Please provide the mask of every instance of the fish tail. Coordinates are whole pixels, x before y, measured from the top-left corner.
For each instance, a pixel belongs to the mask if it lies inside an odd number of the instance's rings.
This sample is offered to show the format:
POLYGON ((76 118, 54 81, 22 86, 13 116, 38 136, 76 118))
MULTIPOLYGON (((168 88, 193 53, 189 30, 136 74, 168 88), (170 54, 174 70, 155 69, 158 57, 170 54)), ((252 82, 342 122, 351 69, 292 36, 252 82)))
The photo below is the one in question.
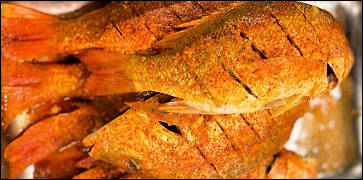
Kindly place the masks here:
POLYGON ((1 47, 1 52, 7 57, 13 60, 49 62, 50 61, 54 61, 58 59, 60 55, 58 55, 59 49, 54 40, 56 35, 56 28, 60 21, 56 17, 23 7, 5 3, 1 3, 1 40, 2 38, 1 47))
POLYGON ((85 86, 84 93, 89 94, 93 96, 103 96, 117 94, 122 94, 131 92, 135 92, 135 89, 133 84, 124 73, 120 72, 115 72, 111 73, 107 72, 99 72, 92 74, 87 80, 85 86))
POLYGON ((65 65, 63 64, 50 64, 45 66, 41 64, 35 64, 10 60, 2 57, 1 62, 2 71, 1 72, 2 87, 1 91, 2 99, 2 103, 6 109, 4 116, 4 126, 7 127, 16 116, 26 110, 40 103, 68 96, 75 96, 81 92, 81 88, 85 81, 85 68, 80 64, 65 65))
POLYGON ((38 162, 42 160, 52 153, 67 145, 73 141, 81 141, 88 133, 93 131, 93 130, 101 127, 103 123, 103 118, 97 110, 92 106, 85 104, 81 105, 74 111, 62 115, 58 115, 47 118, 31 126, 24 131, 24 133, 10 143, 4 151, 4 157, 9 163, 9 178, 14 179, 28 166, 38 162), (65 131, 68 135, 64 135, 65 131))
POLYGON ((129 61, 131 61, 133 57, 129 55, 125 55, 100 49, 91 49, 80 52, 76 55, 87 67, 87 68, 92 74, 87 80, 84 91, 88 94, 95 96, 102 96, 114 94, 120 94, 137 91, 130 75, 131 74, 128 69, 128 65, 129 61))

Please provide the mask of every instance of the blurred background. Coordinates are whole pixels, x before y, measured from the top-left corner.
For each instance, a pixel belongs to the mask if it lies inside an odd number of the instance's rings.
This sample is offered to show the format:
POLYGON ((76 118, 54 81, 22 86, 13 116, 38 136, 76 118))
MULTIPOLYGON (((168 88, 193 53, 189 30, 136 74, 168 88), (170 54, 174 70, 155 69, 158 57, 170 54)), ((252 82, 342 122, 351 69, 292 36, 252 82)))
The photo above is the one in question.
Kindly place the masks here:
MULTIPOLYGON (((303 117, 299 118, 295 125, 289 140, 284 147, 293 151, 302 156, 315 158, 320 162, 318 166, 318 178, 362 178, 362 2, 352 1, 317 2, 311 1, 301 1, 329 11, 339 21, 343 28, 354 52, 355 58, 355 62, 350 75, 344 82, 330 93, 321 98, 317 98, 310 103, 310 110, 305 113, 303 117)), ((107 1, 102 2, 80 1, 60 1, 56 2, 46 1, 18 1, 13 3, 32 8, 47 13, 56 15, 63 19, 75 18, 85 13, 101 7, 107 4, 107 1)), ((19 178, 32 178, 34 168, 30 165, 22 174, 19 178)), ((7 167, 1 155, 1 178, 7 178, 7 167)), ((1 152, 2 154, 7 142, 2 135, 1 144, 1 152)))
POLYGON ((310 103, 311 111, 307 113, 297 121, 295 125, 289 141, 285 147, 301 155, 313 157, 321 162, 318 168, 320 178, 362 178, 362 81, 362 2, 354 1, 321 1, 317 2, 311 1, 302 1, 302 2, 313 5, 328 11, 339 21, 342 26, 349 41, 355 57, 355 61, 349 77, 339 86, 330 93, 331 97, 319 102, 319 98, 310 103))

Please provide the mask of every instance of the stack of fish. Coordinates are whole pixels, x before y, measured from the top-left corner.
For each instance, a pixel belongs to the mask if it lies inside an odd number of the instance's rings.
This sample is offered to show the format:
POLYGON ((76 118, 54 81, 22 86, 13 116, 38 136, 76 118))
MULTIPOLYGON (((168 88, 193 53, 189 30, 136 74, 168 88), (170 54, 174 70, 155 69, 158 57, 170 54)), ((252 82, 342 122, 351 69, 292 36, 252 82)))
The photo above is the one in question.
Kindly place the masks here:
POLYGON ((288 139, 294 123, 306 110, 309 100, 333 89, 348 75, 353 63, 353 55, 343 31, 338 23, 329 13, 314 6, 296 2, 112 2, 102 8, 73 19, 62 19, 20 6, 1 3, 1 65, 2 126, 17 137, 7 147, 4 156, 9 163, 10 178, 16 178, 27 166, 35 164, 35 176, 41 178, 55 177, 60 178, 150 178, 298 178, 315 176, 313 160, 303 158, 282 148, 288 139), (58 168, 65 165, 69 168, 58 168))

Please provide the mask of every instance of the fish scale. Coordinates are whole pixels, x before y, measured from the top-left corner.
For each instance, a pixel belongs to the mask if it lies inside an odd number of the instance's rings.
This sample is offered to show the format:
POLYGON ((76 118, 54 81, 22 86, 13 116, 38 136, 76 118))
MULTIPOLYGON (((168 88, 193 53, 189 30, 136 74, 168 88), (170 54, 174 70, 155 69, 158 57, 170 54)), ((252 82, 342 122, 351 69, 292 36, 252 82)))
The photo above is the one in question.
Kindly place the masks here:
POLYGON ((204 93, 202 88, 194 78, 192 72, 184 61, 180 61, 175 57, 170 57, 166 56, 167 61, 156 59, 149 60, 145 63, 138 60, 130 60, 127 66, 128 68, 125 72, 131 73, 130 74, 131 81, 135 82, 136 90, 137 88, 144 89, 151 88, 158 92, 168 92, 165 94, 174 94, 177 98, 186 95, 185 99, 189 97, 203 98, 204 93), (169 87, 180 87, 184 89, 181 92, 169 87), (142 79, 147 80, 138 83, 137 79, 142 79), (138 73, 138 72, 146 70, 149 73, 138 73), (160 80, 164 86, 158 85, 160 80), (170 71, 165 71, 166 68, 170 71), (181 83, 184 86, 180 86, 181 83))
POLYGON ((190 128, 183 129, 183 131, 191 131, 191 134, 193 137, 195 145, 197 146, 204 155, 207 161, 213 164, 217 171, 220 176, 224 178, 231 178, 244 171, 244 164, 242 158, 225 135, 222 130, 214 120, 209 120, 209 117, 204 118, 202 115, 201 123, 189 129, 190 128))

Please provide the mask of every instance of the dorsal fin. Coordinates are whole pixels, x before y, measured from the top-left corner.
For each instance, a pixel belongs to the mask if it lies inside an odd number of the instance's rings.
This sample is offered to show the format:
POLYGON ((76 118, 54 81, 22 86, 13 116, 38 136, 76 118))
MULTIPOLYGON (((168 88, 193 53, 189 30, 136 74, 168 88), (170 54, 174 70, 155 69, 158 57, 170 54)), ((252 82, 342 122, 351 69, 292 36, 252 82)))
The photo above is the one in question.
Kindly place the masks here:
POLYGON ((170 49, 175 47, 179 44, 180 44, 182 38, 188 38, 188 33, 190 32, 190 28, 188 29, 176 32, 171 33, 166 36, 162 40, 155 42, 152 46, 153 49, 170 49))
POLYGON ((197 33, 198 33, 197 28, 201 25, 208 22, 214 18, 214 17, 219 15, 224 11, 217 11, 207 16, 203 16, 202 18, 195 20, 194 20, 177 25, 176 28, 188 28, 181 31, 173 32, 165 36, 162 40, 155 42, 156 43, 151 46, 155 49, 165 49, 174 48, 178 45, 183 44, 189 40, 191 39, 189 38, 197 33))
POLYGON ((209 20, 218 15, 222 12, 221 11, 217 11, 217 12, 212 13, 207 16, 203 16, 199 19, 194 20, 186 22, 182 24, 177 25, 176 27, 179 28, 189 28, 195 26, 197 26, 208 21, 209 20))

